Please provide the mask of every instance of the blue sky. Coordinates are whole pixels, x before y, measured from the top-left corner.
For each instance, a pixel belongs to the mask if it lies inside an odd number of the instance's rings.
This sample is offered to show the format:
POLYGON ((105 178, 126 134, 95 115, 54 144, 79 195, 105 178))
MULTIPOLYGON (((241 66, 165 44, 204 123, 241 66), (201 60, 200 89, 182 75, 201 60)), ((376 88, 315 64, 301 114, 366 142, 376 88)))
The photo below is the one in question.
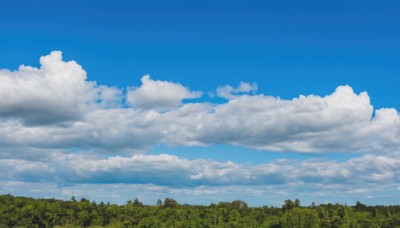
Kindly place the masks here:
POLYGON ((181 202, 206 204, 223 200, 244 199, 254 206, 262 203, 278 205, 285 199, 298 197, 305 202, 344 202, 351 204, 357 200, 371 204, 398 203, 400 162, 399 115, 400 53, 400 4, 396 1, 164 1, 17 1, 3 2, 0 17, 0 74, 0 160, 4 167, 0 192, 41 197, 68 198, 72 196, 122 203, 136 195, 146 203, 152 204, 157 198, 172 197, 181 202), (35 68, 18 68, 21 64, 35 68))

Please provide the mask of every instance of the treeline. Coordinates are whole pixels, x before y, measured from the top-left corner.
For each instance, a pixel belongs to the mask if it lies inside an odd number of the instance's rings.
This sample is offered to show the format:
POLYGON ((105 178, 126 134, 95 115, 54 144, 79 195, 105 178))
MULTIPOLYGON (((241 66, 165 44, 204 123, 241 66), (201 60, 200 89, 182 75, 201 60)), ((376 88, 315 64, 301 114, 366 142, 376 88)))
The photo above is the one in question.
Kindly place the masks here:
POLYGON ((301 206, 299 200, 286 200, 281 208, 265 206, 259 207, 249 207, 244 201, 238 200, 231 202, 222 202, 208 206, 194 205, 182 205, 173 199, 167 198, 163 201, 159 200, 154 206, 144 205, 137 199, 130 201, 123 205, 99 203, 83 198, 78 201, 73 197, 68 201, 52 199, 36 199, 24 197, 16 197, 9 195, 0 195, 0 227, 133 227, 234 227, 357 227, 400 227, 400 206, 368 206, 358 202, 353 206, 349 206, 337 204, 326 204, 306 206, 301 206))

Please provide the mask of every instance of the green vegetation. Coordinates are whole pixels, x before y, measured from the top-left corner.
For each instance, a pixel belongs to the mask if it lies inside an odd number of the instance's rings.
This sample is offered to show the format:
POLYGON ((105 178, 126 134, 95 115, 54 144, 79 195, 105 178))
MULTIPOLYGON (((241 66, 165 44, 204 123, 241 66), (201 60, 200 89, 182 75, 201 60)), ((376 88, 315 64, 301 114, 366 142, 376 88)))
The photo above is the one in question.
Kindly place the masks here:
POLYGON ((7 195, 0 195, 0 227, 136 227, 247 227, 369 227, 400 227, 400 206, 367 206, 358 202, 353 206, 349 206, 337 204, 326 204, 306 206, 301 206, 299 200, 286 200, 281 208, 264 206, 260 207, 249 207, 244 201, 238 200, 231 202, 223 202, 207 206, 193 205, 181 205, 173 199, 167 198, 163 201, 158 200, 154 206, 144 205, 137 199, 128 202, 124 205, 109 204, 92 202, 86 199, 77 200, 73 197, 68 201, 52 199, 37 199, 7 195))

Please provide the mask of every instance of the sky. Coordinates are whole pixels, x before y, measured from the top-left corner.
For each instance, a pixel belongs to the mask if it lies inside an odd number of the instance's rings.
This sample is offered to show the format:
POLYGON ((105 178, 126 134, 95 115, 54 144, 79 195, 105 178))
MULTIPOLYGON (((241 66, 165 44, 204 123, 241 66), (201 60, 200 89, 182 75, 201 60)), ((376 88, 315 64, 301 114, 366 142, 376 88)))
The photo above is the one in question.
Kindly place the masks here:
POLYGON ((181 203, 206 204, 242 199, 252 206, 268 205, 281 206, 284 200, 297 198, 305 205, 324 203, 344 203, 352 205, 357 201, 371 205, 400 204, 400 93, 398 87, 400 83, 400 3, 396 1, 238 1, 210 0, 176 1, 45 0, 31 1, 2 1, 0 20, 0 193, 34 197, 68 199, 72 197, 122 204, 135 198, 147 204, 155 204, 158 199, 173 198, 181 203))

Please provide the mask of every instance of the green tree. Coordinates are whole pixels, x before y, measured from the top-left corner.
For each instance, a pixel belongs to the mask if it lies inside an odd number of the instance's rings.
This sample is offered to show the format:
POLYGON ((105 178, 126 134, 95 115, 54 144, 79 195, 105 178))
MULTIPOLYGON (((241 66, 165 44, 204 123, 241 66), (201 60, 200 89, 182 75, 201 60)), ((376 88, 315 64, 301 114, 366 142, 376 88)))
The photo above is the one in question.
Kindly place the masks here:
POLYGON ((163 206, 163 208, 174 208, 178 206, 178 202, 176 200, 169 198, 165 198, 163 206))

